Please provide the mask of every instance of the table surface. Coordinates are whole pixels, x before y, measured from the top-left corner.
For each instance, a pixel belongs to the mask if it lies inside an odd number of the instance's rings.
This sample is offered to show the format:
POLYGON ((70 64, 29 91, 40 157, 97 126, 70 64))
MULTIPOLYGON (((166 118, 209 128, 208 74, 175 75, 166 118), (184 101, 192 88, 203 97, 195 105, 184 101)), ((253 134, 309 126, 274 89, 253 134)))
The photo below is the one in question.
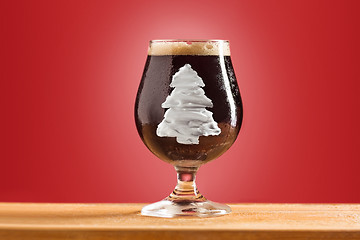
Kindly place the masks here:
POLYGON ((360 204, 230 204, 233 213, 225 216, 210 218, 200 218, 184 217, 172 219, 168 219, 140 216, 140 211, 144 204, 65 204, 43 203, 0 203, 0 239, 66 239, 161 239, 182 239, 193 237, 201 239, 263 239, 360 239, 360 204))

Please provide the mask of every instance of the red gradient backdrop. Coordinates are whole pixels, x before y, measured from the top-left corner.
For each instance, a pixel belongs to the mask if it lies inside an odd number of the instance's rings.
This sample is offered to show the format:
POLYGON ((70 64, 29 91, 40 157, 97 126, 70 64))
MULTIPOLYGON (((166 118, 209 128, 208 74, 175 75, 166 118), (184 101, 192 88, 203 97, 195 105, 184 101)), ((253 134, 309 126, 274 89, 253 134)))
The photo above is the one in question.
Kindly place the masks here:
POLYGON ((360 113, 360 74, 359 1, 322 1, 318 0, 244 1, 229 0, 217 1, 138 1, 60 1, 35 0, 31 1, 2 1, 0 5, 1 34, 0 43, 1 116, 0 135, 0 201, 41 202, 150 202, 159 200, 171 192, 175 182, 175 172, 171 166, 159 160, 148 151, 137 135, 133 113, 134 103, 145 61, 149 39, 175 38, 230 39, 232 57, 244 104, 244 122, 238 138, 233 147, 220 158, 202 167, 198 175, 198 185, 201 192, 211 200, 227 202, 360 202, 360 113))

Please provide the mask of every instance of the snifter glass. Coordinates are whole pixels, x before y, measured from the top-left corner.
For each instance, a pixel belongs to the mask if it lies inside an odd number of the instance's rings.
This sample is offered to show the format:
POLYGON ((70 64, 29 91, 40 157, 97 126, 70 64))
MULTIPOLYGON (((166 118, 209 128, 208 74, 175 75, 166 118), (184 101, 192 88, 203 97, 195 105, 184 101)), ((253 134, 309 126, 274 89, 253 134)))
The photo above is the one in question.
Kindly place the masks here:
POLYGON ((135 117, 137 129, 141 138, 150 151, 162 160, 173 165, 177 173, 177 184, 173 192, 163 200, 146 206, 142 209, 141 214, 147 216, 165 217, 192 216, 206 217, 222 215, 232 212, 229 206, 207 200, 197 189, 195 182, 196 173, 200 166, 218 157, 228 150, 235 140, 240 129, 243 111, 241 99, 230 56, 229 41, 223 40, 152 40, 149 45, 148 54, 143 75, 138 90, 135 107, 135 117))

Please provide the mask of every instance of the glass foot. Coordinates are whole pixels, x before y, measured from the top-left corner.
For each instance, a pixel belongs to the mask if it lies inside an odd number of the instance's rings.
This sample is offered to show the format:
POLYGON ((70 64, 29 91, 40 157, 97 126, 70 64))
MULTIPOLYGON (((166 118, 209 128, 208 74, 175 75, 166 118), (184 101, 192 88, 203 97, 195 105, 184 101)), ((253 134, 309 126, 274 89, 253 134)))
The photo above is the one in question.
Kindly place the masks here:
POLYGON ((227 214, 231 212, 231 208, 224 204, 217 203, 207 200, 199 202, 191 202, 187 201, 181 202, 177 202, 166 199, 149 205, 142 208, 141 215, 148 216, 170 218, 182 216, 208 217, 220 216, 227 214))

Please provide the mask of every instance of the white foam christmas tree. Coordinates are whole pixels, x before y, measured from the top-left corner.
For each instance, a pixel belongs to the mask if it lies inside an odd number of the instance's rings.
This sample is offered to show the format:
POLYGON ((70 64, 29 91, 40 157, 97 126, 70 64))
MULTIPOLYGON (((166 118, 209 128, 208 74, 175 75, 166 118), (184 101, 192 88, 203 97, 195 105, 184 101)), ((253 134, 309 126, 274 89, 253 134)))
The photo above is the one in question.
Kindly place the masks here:
POLYGON ((157 128, 156 134, 160 137, 176 137, 176 141, 181 144, 199 144, 199 137, 202 136, 218 135, 222 132, 213 118, 213 113, 205 108, 213 108, 212 101, 206 96, 204 91, 201 87, 205 86, 203 80, 198 76, 197 72, 192 69, 190 64, 187 64, 180 68, 178 72, 173 75, 170 87, 175 88, 162 104, 162 108, 170 108, 164 113, 164 118, 157 128))

